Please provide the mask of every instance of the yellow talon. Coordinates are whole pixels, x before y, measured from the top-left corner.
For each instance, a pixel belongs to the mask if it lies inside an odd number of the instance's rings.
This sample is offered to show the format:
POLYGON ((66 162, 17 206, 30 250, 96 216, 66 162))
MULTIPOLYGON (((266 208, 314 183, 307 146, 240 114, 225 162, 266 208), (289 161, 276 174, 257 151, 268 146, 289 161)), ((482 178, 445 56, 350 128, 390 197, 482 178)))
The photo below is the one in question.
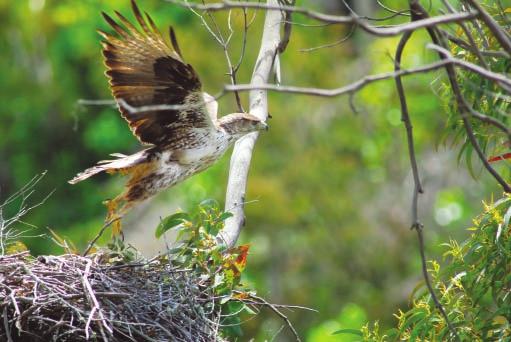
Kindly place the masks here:
POLYGON ((117 197, 112 200, 106 200, 102 203, 107 207, 107 215, 105 219, 105 223, 111 223, 112 231, 112 239, 118 238, 122 234, 121 221, 122 216, 120 212, 124 206, 120 210, 118 209, 120 200, 123 200, 123 197, 117 197))

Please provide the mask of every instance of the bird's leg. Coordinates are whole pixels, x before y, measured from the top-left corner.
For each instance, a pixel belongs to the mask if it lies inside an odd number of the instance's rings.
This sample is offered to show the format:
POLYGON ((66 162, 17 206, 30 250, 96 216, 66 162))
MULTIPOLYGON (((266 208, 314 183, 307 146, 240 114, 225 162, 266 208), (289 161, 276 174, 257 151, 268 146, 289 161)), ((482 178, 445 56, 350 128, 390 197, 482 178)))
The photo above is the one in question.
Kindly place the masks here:
POLYGON ((112 230, 112 239, 116 240, 119 239, 124 240, 124 236, 122 232, 121 223, 121 218, 125 208, 126 204, 122 203, 124 200, 124 195, 120 195, 112 200, 106 200, 103 202, 107 208, 107 215, 105 219, 105 223, 111 222, 112 230))

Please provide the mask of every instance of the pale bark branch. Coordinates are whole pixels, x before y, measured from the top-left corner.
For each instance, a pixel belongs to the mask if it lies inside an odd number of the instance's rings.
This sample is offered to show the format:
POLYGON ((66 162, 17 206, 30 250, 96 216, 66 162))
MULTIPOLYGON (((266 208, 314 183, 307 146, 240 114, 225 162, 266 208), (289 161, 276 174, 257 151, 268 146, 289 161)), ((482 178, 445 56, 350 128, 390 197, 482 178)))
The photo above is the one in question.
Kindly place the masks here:
MULTIPOLYGON (((230 212, 234 215, 226 220, 224 229, 219 234, 219 240, 227 246, 232 247, 235 245, 244 223, 244 207, 247 178, 251 160, 253 149, 259 133, 255 132, 247 135, 236 142, 231 159, 225 205, 225 210, 230 212)), ((283 19, 283 12, 279 11, 267 11, 264 26, 261 45, 259 53, 254 69, 251 81, 251 85, 255 87, 268 82, 275 58, 280 42, 280 25, 283 19)), ((250 113, 265 121, 268 115, 267 91, 260 89, 255 89, 250 92, 250 113)), ((267 6, 279 6, 278 0, 267 0, 267 6)))
POLYGON ((263 10, 268 12, 279 11, 283 11, 301 14, 310 18, 327 23, 338 24, 355 24, 365 31, 376 36, 395 36, 407 32, 414 31, 421 28, 437 26, 438 25, 468 20, 477 18, 480 14, 476 11, 462 12, 437 16, 391 27, 376 27, 367 23, 365 19, 354 15, 346 16, 331 15, 296 6, 290 6, 280 5, 276 3, 271 5, 262 3, 225 0, 221 2, 206 4, 193 3, 176 0, 167 0, 167 1, 184 7, 203 10, 214 11, 227 10, 235 8, 249 8, 263 10))
POLYGON ((507 86, 511 86, 511 79, 501 74, 487 70, 477 65, 461 60, 455 58, 444 49, 434 44, 427 45, 435 51, 442 51, 447 56, 439 61, 422 66, 408 69, 401 69, 397 71, 366 76, 354 82, 342 87, 330 89, 317 88, 311 87, 285 86, 270 84, 261 84, 257 85, 251 84, 225 85, 225 91, 247 91, 256 89, 299 94, 319 96, 332 97, 353 93, 374 82, 403 76, 427 72, 443 68, 447 65, 455 65, 478 74, 485 78, 507 86))

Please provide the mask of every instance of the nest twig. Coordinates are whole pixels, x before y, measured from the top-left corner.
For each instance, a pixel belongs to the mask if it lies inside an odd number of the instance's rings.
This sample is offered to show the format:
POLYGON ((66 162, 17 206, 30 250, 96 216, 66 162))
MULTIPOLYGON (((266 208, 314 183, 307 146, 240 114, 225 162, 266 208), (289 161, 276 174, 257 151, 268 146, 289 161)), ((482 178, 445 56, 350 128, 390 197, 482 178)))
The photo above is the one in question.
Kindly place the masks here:
POLYGON ((189 271, 175 268, 163 258, 149 262, 133 264, 112 264, 105 255, 95 254, 90 256, 68 255, 33 258, 27 252, 10 255, 0 256, 0 341, 14 342, 23 341, 201 341, 220 341, 219 332, 220 311, 210 288, 206 281, 189 271))

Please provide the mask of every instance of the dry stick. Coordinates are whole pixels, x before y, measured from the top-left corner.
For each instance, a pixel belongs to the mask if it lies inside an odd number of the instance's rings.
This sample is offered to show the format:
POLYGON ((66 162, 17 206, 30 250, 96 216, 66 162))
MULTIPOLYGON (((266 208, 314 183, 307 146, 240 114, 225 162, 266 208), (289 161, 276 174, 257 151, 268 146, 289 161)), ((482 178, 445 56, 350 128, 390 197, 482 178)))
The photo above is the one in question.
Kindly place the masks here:
POLYGON ((10 330, 8 317, 7 306, 8 305, 4 306, 3 315, 3 322, 5 330, 7 337, 7 341, 9 342, 13 342, 13 341, 10 330))
MULTIPOLYGON (((232 64, 231 57, 229 53, 229 44, 234 33, 234 32, 231 26, 231 11, 229 11, 227 22, 229 29, 229 36, 225 39, 221 29, 213 16, 209 10, 204 10, 206 14, 212 23, 216 31, 216 34, 213 30, 209 25, 204 17, 199 13, 190 7, 190 10, 197 16, 201 19, 202 23, 206 29, 221 47, 224 52, 225 59, 227 63, 227 67, 229 71, 227 74, 231 80, 231 84, 235 85, 237 83, 236 76, 237 69, 234 68, 232 64)), ((236 98, 236 102, 239 111, 244 112, 239 93, 235 91, 234 96, 236 98)), ((239 59, 243 59, 244 49, 243 50, 242 55, 239 59)), ((202 4, 205 4, 204 0, 202 0, 202 4)), ((245 11, 247 9, 242 9, 245 11)))
MULTIPOLYGON (((229 51, 229 47, 230 41, 234 32, 231 25, 231 11, 229 11, 228 18, 228 26, 230 33, 226 40, 223 35, 219 26, 215 19, 208 10, 204 10, 212 22, 218 34, 214 34, 212 29, 208 25, 201 15, 197 13, 196 14, 200 16, 204 24, 213 35, 217 41, 221 46, 223 50, 229 72, 228 73, 232 85, 237 85, 237 71, 234 67, 232 63, 229 51)), ((244 112, 240 97, 239 92, 234 92, 235 98, 238 108, 239 112, 244 112)), ((242 60, 244 56, 243 55, 239 58, 242 60)), ((202 2, 204 5, 204 0, 202 2)), ((242 9, 245 11, 247 9, 242 9)), ((246 26, 246 19, 245 24, 246 26)))
POLYGON ((81 278, 85 296, 89 301, 91 305, 91 309, 85 328, 85 333, 87 340, 89 336, 89 328, 90 324, 93 320, 94 314, 97 311, 101 321, 97 323, 101 334, 105 341, 108 340, 103 329, 103 325, 107 329, 111 336, 113 334, 113 330, 107 324, 101 308, 99 302, 98 302, 88 278, 90 274, 90 269, 92 264, 92 260, 87 260, 85 269, 81 278))
POLYGON ((86 249, 83 253, 82 256, 86 256, 92 248, 97 241, 102 235, 106 229, 107 228, 116 221, 120 220, 123 217, 121 216, 119 217, 117 217, 105 223, 102 227, 98 233, 94 238, 94 239, 90 241, 86 249))
MULTIPOLYGON (((232 63, 228 49, 228 46, 230 38, 223 45, 224 54, 228 65, 229 73, 232 85, 237 85, 237 73, 238 69, 232 63)), ((246 40, 247 29, 246 24, 247 24, 246 19, 246 12, 244 15, 244 26, 245 24, 244 33, 242 51, 239 62, 240 66, 244 56, 246 40)), ((235 97, 238 109, 241 112, 245 112, 240 97, 239 92, 234 92, 235 97)), ((231 13, 229 13, 229 27, 230 25, 230 17, 231 13)), ((242 9, 245 11, 247 9, 242 9)), ((232 28, 229 29, 232 30, 232 28)))
POLYGON ((296 340, 296 341, 301 342, 300 336, 299 335, 290 321, 288 317, 284 314, 274 305, 268 302, 263 298, 255 295, 250 295, 250 297, 269 307, 271 310, 284 320, 286 324, 292 332, 296 340))
MULTIPOLYGON (((245 136, 236 142, 234 148, 231 159, 227 189, 225 206, 226 210, 231 212, 234 215, 226 220, 224 229, 219 233, 218 242, 223 243, 228 247, 234 247, 241 231, 244 221, 244 211, 243 204, 245 200, 245 195, 248 173, 253 149, 259 133, 255 132, 245 136)), ((251 84, 256 85, 267 83, 280 42, 280 24, 284 18, 280 11, 267 11, 265 20, 261 46, 252 77, 251 84)), ((250 92, 250 113, 265 121, 268 115, 267 92, 260 90, 255 90, 250 92)), ((271 6, 278 6, 277 0, 268 0, 267 4, 271 6)))
MULTIPOLYGON (((427 268, 427 263, 425 255, 423 239, 423 226, 418 217, 418 201, 419 195, 423 193, 423 189, 420 179, 417 163, 414 144, 413 132, 413 128, 410 117, 406 99, 405 91, 403 86, 401 76, 395 77, 396 86, 400 102, 402 118, 401 119, 404 124, 406 130, 409 155, 414 181, 414 187, 412 203, 412 223, 411 228, 417 231, 419 243, 419 248, 422 266, 422 272, 426 285, 436 307, 443 317, 452 335, 459 341, 459 338, 446 313, 444 308, 438 299, 430 280, 427 268)), ((398 44, 395 55, 395 70, 399 72, 401 64, 402 54, 407 43, 413 33, 405 33, 398 44)), ((414 13, 412 7, 412 20, 414 20, 414 13)))

